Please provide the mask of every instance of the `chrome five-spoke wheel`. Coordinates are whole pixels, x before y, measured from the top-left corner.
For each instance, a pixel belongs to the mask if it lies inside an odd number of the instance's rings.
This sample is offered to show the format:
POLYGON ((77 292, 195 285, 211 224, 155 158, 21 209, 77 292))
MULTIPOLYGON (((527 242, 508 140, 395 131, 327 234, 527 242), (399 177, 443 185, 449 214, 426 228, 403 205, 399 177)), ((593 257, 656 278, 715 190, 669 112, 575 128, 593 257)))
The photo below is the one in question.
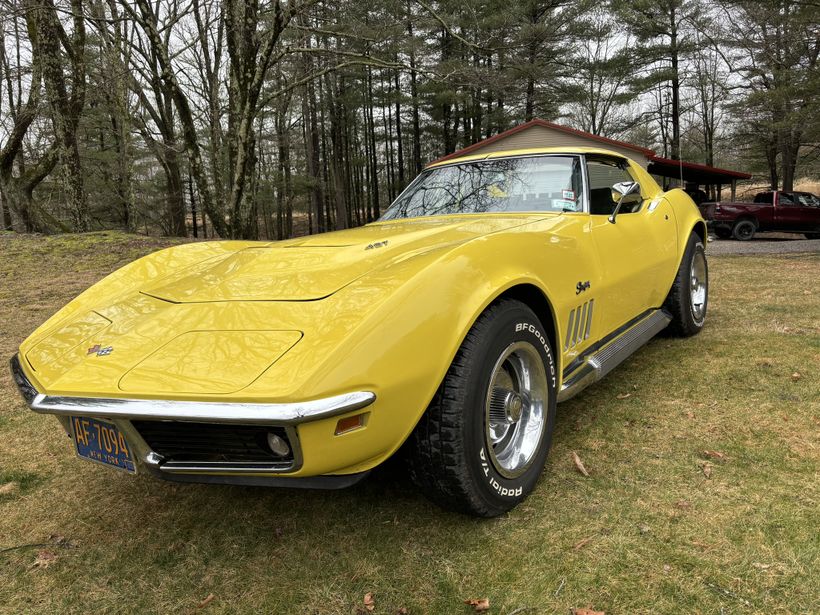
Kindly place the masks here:
POLYGON ((515 478, 524 473, 531 464, 539 448, 546 425, 546 411, 549 393, 544 362, 536 348, 528 342, 515 342, 507 347, 500 355, 491 374, 485 405, 485 431, 489 456, 496 470, 506 478, 515 478))
POLYGON ((692 316, 696 322, 702 322, 704 318, 706 306, 708 286, 707 269, 705 256, 702 251, 696 251, 693 256, 690 273, 690 291, 692 316))

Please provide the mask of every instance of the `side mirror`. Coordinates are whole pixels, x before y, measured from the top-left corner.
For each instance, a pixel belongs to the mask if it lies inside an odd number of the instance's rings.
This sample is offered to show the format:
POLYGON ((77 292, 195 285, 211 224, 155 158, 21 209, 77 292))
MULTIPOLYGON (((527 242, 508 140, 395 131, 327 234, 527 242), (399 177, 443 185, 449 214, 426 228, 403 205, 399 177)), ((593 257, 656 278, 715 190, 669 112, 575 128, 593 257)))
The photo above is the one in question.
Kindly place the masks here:
POLYGON ((620 195, 615 209, 609 217, 609 222, 614 224, 616 220, 616 217, 620 210, 625 198, 630 195, 640 193, 640 185, 636 182, 620 182, 612 185, 613 197, 616 192, 619 196, 620 195))

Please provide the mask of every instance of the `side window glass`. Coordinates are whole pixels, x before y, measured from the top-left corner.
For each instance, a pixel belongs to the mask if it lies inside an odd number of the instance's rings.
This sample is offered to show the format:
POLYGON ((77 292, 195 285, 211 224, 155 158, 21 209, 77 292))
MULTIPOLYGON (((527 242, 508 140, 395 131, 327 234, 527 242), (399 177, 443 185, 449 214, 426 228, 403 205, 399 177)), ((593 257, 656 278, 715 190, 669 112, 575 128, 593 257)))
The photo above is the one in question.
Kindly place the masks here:
MULTIPOLYGON (((634 178, 630 175, 626 169, 613 162, 598 160, 588 160, 587 164, 590 198, 590 213, 594 215, 610 215, 614 212, 618 199, 617 193, 613 193, 612 186, 620 182, 635 182, 634 178)), ((642 200, 639 194, 629 196, 622 205, 619 214, 632 213, 639 210, 642 200)))
POLYGON ((781 193, 779 195, 779 205, 786 205, 791 206, 796 205, 792 195, 781 193))

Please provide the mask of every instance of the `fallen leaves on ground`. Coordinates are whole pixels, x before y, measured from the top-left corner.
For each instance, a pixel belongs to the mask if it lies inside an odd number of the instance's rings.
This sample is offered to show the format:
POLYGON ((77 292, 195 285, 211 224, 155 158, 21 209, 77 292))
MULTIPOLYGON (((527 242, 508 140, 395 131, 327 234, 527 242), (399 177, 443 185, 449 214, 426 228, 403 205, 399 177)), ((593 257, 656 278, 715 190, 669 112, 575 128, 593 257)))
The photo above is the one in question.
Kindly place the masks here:
POLYGON ((593 540, 594 536, 590 536, 579 541, 574 545, 573 544, 573 549, 575 550, 579 550, 593 540))
POLYGON ((725 454, 719 451, 713 450, 704 450, 702 454, 705 458, 719 459, 723 459, 727 456, 725 454))
POLYGON ((396 615, 409 615, 409 612, 407 608, 405 607, 401 607, 397 610, 396 615))
POLYGON ((489 599, 485 598, 480 599, 472 599, 464 600, 464 604, 466 604, 473 607, 474 611, 479 612, 483 612, 489 610, 490 606, 489 599))
POLYGON ((10 482, 0 485, 0 495, 8 495, 15 494, 19 489, 19 484, 16 482, 10 482))
POLYGON ((619 394, 617 395, 617 399, 625 399, 631 397, 631 393, 625 393, 623 394, 619 394))
POLYGON ((605 611, 600 611, 594 610, 590 608, 574 608, 570 610, 572 615, 605 615, 605 611))
POLYGON ((363 598, 363 602, 364 606, 367 611, 372 612, 375 608, 375 602, 374 597, 372 592, 367 592, 363 598))
POLYGON ((578 455, 574 450, 572 454, 573 461, 576 468, 580 473, 586 477, 590 476, 582 461, 578 455))
POLYGON ((689 501, 681 499, 676 502, 675 506, 680 509, 687 509, 691 507, 691 503, 689 501))
POLYGON ((48 567, 58 559, 58 555, 54 552, 48 549, 44 549, 39 551, 35 560, 29 567, 30 570, 43 569, 48 567))
POLYGON ((712 464, 708 462, 704 462, 700 467, 704 476, 708 479, 711 477, 712 473, 712 464))
POLYGON ((197 604, 197 609, 201 609, 205 607, 209 604, 215 599, 215 595, 213 593, 209 593, 204 599, 197 604))
POLYGON ((695 540, 690 541, 692 545, 707 551, 713 549, 714 545, 695 540))

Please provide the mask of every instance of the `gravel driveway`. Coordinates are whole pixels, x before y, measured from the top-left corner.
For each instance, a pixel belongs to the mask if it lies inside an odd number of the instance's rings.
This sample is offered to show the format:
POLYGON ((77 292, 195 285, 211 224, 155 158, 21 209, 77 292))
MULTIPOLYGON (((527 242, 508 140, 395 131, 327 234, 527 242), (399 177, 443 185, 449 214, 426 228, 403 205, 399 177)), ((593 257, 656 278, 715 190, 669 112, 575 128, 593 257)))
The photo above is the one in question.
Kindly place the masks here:
POLYGON ((820 239, 807 240, 801 235, 778 233, 764 233, 756 235, 751 241, 720 240, 711 236, 707 248, 707 254, 712 255, 745 254, 774 254, 820 252, 820 239))

